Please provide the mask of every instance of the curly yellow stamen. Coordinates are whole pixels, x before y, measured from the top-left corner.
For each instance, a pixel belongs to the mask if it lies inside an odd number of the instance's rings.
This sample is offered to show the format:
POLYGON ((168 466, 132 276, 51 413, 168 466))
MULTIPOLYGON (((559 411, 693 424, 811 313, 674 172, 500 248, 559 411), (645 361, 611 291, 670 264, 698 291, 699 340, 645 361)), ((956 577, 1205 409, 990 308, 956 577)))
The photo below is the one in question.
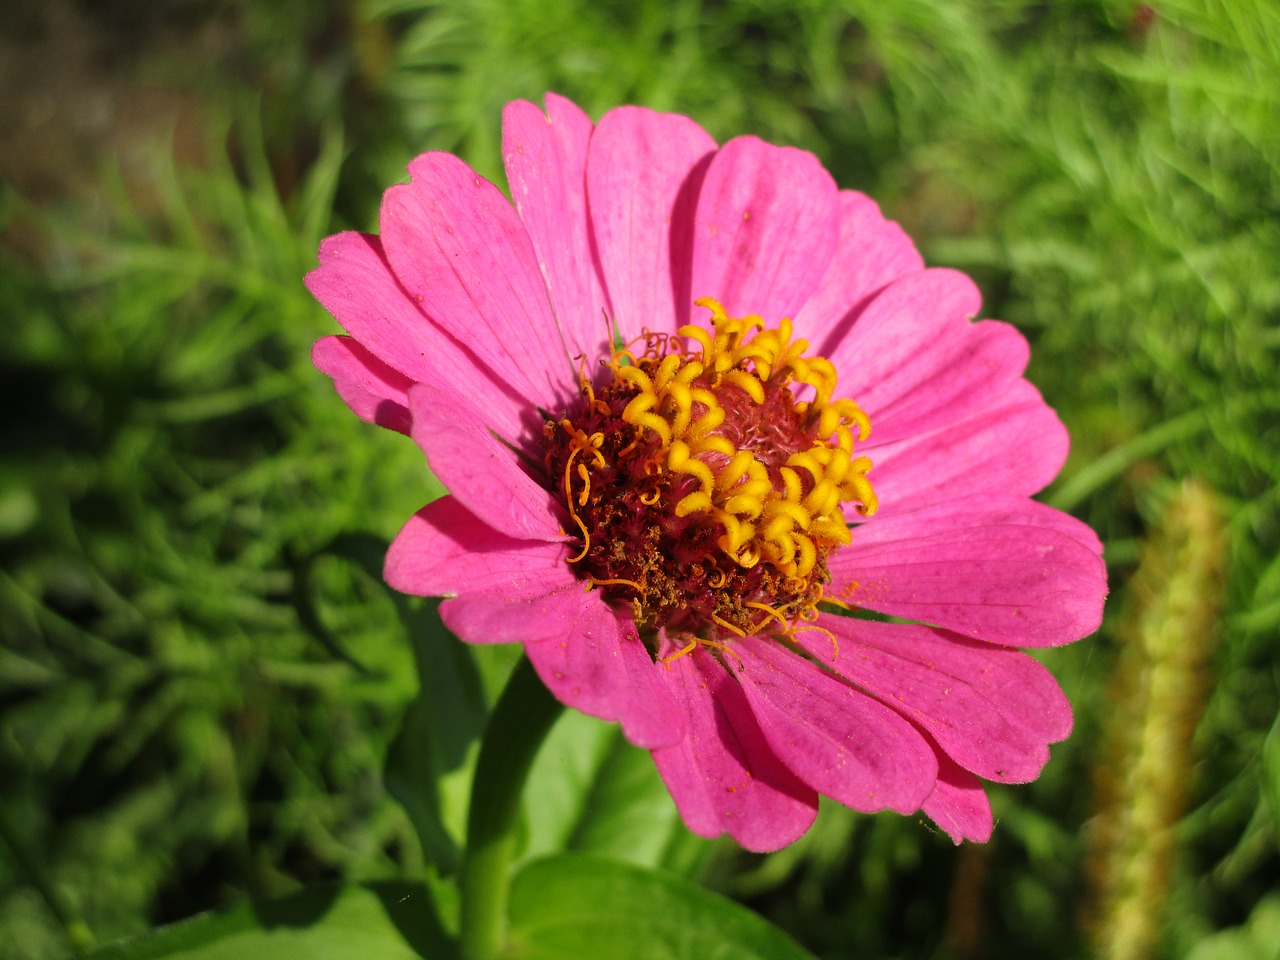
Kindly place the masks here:
POLYGON ((763 611, 766 615, 752 631, 752 633, 757 633, 772 619, 776 619, 786 630, 786 632, 790 632, 790 624, 780 612, 770 605, 753 601, 747 601, 744 605, 750 608, 757 609, 763 611))
POLYGON ((569 563, 578 563, 590 552, 590 533, 575 509, 575 502, 578 507, 586 507, 590 492, 590 476, 585 464, 577 462, 577 475, 584 483, 583 490, 576 499, 573 494, 571 481, 572 469, 580 453, 589 452, 596 466, 604 466, 606 462, 600 449, 604 439, 602 433, 587 434, 567 419, 562 419, 559 424, 570 436, 569 446, 570 452, 563 471, 563 488, 570 516, 583 534, 583 547, 578 555, 569 559, 569 563))
POLYGON ((695 650, 699 646, 706 646, 733 657, 741 664, 741 659, 738 654, 725 644, 709 639, 698 637, 693 637, 680 649, 674 653, 658 658, 661 663, 668 665, 672 662, 679 659, 695 650))
POLYGON ((823 627, 812 625, 798 627, 793 629, 792 634, 809 631, 819 631, 826 634, 832 645, 832 654, 831 661, 833 663, 839 659, 839 648, 838 639, 835 634, 823 627))
POLYGON ((660 662, 667 664, 679 659, 691 652, 696 648, 699 642, 697 638, 691 638, 686 645, 674 653, 659 658, 660 662))
POLYGON ((591 541, 589 532, 579 516, 575 513, 571 512, 570 516, 581 530, 583 538, 583 545, 581 550, 576 556, 569 558, 567 562, 571 564, 578 563, 586 557, 590 550, 591 541))
POLYGON ((832 399, 837 372, 826 358, 803 356, 808 342, 793 336, 791 320, 784 318, 775 329, 766 328, 761 317, 732 318, 712 297, 696 301, 711 312, 711 330, 690 323, 676 332, 693 349, 658 354, 669 342, 658 336, 643 337, 644 353, 630 365, 621 365, 622 351, 612 361, 617 378, 636 390, 621 417, 657 446, 656 459, 671 474, 693 480, 693 487, 684 486, 672 506, 677 517, 707 514, 724 525, 719 547, 742 568, 768 561, 785 576, 805 578, 811 574, 822 550, 849 542, 841 505, 852 501, 861 515, 872 515, 879 504, 866 474, 871 462, 852 453, 855 442, 867 439, 870 420, 851 398, 832 399), (722 431, 727 417, 723 388, 734 387, 746 394, 746 402, 757 407, 791 383, 812 387, 813 399, 791 405, 812 432, 812 444, 770 468, 750 445, 738 448, 722 431))
POLYGON ((739 636, 744 638, 748 635, 744 630, 714 614, 710 618, 724 628, 739 636))
POLYGON ((589 575, 588 579, 593 586, 616 585, 624 585, 629 586, 642 594, 644 591, 644 587, 635 581, 625 578, 599 578, 589 575))
POLYGON ((760 316, 731 317, 714 298, 696 301, 710 313, 709 323, 684 325, 674 333, 645 333, 614 351, 604 364, 613 375, 598 388, 588 376, 585 358, 578 358, 581 400, 575 419, 549 420, 544 429, 549 472, 582 543, 572 560, 592 589, 600 588, 611 602, 629 604, 655 657, 664 635, 693 640, 663 660, 670 662, 705 644, 719 656, 734 639, 762 632, 793 639, 798 629, 813 629, 828 573, 827 553, 852 541, 846 515, 873 515, 879 504, 868 475, 872 463, 856 449, 869 436, 870 420, 852 399, 837 396, 836 368, 825 358, 805 355, 809 346, 786 317, 768 326, 760 316))

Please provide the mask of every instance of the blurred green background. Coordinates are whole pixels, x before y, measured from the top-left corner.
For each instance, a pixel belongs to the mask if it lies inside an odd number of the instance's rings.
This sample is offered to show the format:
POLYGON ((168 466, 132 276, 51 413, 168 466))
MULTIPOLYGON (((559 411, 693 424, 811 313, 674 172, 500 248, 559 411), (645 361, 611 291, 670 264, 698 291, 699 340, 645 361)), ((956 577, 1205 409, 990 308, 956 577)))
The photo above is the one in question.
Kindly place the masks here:
POLYGON ((1264 0, 1038 2, 949 0, 609 0, 279 0, 19 0, 0 21, 0 315, 0 942, 0 958, 52 958, 207 910, 330 880, 446 875, 452 866, 476 731, 512 651, 463 652, 432 628, 432 608, 392 597, 377 579, 380 546, 435 489, 412 443, 357 422, 308 363, 309 344, 337 327, 301 286, 321 236, 345 227, 375 228, 380 193, 421 149, 454 150, 500 184, 500 107, 554 89, 598 114, 627 101, 688 113, 720 139, 747 132, 814 151, 843 186, 867 191, 916 238, 930 264, 964 268, 980 281, 988 314, 1014 321, 1034 345, 1030 375, 1073 432, 1072 459, 1045 499, 1091 522, 1106 540, 1113 592, 1100 634, 1044 656, 1076 706, 1077 727, 1034 786, 991 789, 999 822, 991 844, 958 848, 917 820, 826 809, 806 840, 769 858, 691 839, 679 829, 643 754, 621 748, 610 728, 576 717, 562 724, 533 784, 557 811, 531 816, 529 856, 560 842, 678 871, 761 910, 821 957, 1280 957, 1280 522, 1280 5, 1264 0), (415 720, 453 697, 458 723, 446 745, 415 741, 415 720), (599 817, 602 782, 631 805, 627 826, 599 817))

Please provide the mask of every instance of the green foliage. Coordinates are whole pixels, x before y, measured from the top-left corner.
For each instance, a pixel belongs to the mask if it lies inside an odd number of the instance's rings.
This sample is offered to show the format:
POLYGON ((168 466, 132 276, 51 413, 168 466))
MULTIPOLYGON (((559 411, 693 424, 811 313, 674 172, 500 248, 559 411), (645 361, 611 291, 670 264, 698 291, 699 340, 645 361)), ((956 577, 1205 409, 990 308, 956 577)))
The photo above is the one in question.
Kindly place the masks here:
POLYGON ((320 886, 281 900, 255 906, 245 905, 221 915, 206 915, 174 925, 153 935, 91 952, 91 960, 242 960, 255 957, 270 957, 276 960, 342 960, 353 957, 376 957, 380 960, 414 960, 420 957, 445 960, 456 955, 452 942, 435 914, 430 887, 406 883, 382 883, 333 889, 320 886))
MULTIPOLYGON (((529 863, 516 877, 512 892, 510 944, 501 956, 515 960, 577 960, 586 956, 603 960, 681 960, 690 956, 749 960, 803 960, 812 956, 787 936, 740 905, 678 877, 579 854, 568 854, 529 863)), ((277 960, 339 960, 356 957, 450 959, 458 956, 457 940, 442 921, 436 902, 441 887, 406 883, 383 883, 337 888, 316 887, 281 900, 190 919, 137 939, 89 952, 91 960, 230 960, 271 956, 277 960)))
POLYGON ((1188 956, 1188 960, 1274 960, 1280 956, 1280 896, 1272 894, 1262 900, 1252 912, 1246 924, 1220 932, 1201 941, 1188 956))
POLYGON ((673 866, 686 863, 707 845, 687 835, 649 756, 627 745, 618 728, 571 711, 562 717, 541 749, 530 776, 527 793, 538 800, 527 805, 528 838, 524 854, 526 860, 563 851, 584 852, 646 866, 673 866))
POLYGON ((812 957, 790 938, 743 907, 677 877, 576 853, 530 863, 517 877, 512 888, 510 957, 532 960, 575 960, 586 956, 606 960, 678 960, 695 956, 709 960, 801 960, 812 957))
POLYGON ((466 815, 478 744, 486 716, 485 699, 474 660, 444 629, 433 604, 411 612, 412 636, 419 686, 418 694, 404 715, 400 731, 390 749, 385 770, 386 785, 412 819, 427 861, 449 875, 457 871, 460 849, 465 845, 466 815))
MULTIPOLYGON (((1118 622, 1130 615, 1132 564, 1176 481, 1195 474, 1223 498, 1230 564, 1190 812, 1184 819, 1161 956, 1265 955, 1276 906, 1263 896, 1277 865, 1277 628, 1280 624, 1280 398, 1274 386, 1280 307, 1280 14, 1273 5, 1236 0, 1121 2, 807 0, 803 3, 370 0, 350 6, 246 3, 209 4, 210 16, 234 9, 249 78, 156 60, 154 74, 191 83, 215 117, 201 166, 178 167, 158 148, 146 190, 104 174, 97 204, 42 211, 37 242, 18 232, 35 214, 9 190, 0 205, 6 240, 0 309, 9 320, 0 376, 7 416, 0 453, 0 851, 0 957, 49 958, 214 907, 279 896, 316 881, 399 878, 430 886, 446 931, 454 920, 442 876, 455 869, 479 727, 513 660, 509 650, 464 650, 442 633, 432 607, 392 598, 379 581, 379 548, 411 512, 439 492, 411 443, 351 418, 307 360, 311 341, 337 328, 300 285, 323 234, 375 224, 379 193, 418 149, 454 149, 498 182, 501 105, 556 89, 597 115, 621 101, 687 112, 721 138, 747 132, 814 150, 844 186, 868 191, 919 240, 929 261, 971 271, 983 286, 987 313, 1014 321, 1033 341, 1031 376, 1073 432, 1073 455, 1049 499, 1089 520, 1106 538, 1114 595, 1101 636, 1044 656, 1076 706, 1077 728, 1033 786, 992 791, 1000 824, 990 846, 959 850, 910 819, 827 808, 800 844, 765 859, 688 837, 647 759, 605 725, 566 715, 535 765, 515 923, 527 956, 560 956, 600 918, 597 886, 670 922, 670 944, 689 946, 685 907, 712 895, 618 865, 659 866, 735 896, 784 926, 820 957, 869 956, 1081 955, 1089 885, 1081 830, 1089 821, 1118 622), (537 859, 564 849, 602 859, 537 859)), ((270 909, 245 908, 148 941, 152 956, 213 956, 270 931, 270 909)), ((349 915, 393 937, 394 905, 368 887, 347 887, 307 936, 349 915)), ((706 954, 757 928, 724 903, 726 936, 706 954)))
MULTIPOLYGON (((5 738, 0 753, 6 787, 2 813, 14 833, 34 843, 66 910, 105 938, 141 931, 160 900, 185 913, 222 901, 216 885, 189 900, 183 888, 205 872, 232 869, 259 893, 283 892, 307 876, 385 873, 393 861, 385 851, 412 842, 409 824, 385 795, 377 775, 395 718, 413 693, 411 661, 382 586, 361 571, 318 563, 314 579, 325 590, 321 613, 363 668, 336 661, 303 624, 293 594, 307 556, 341 531, 375 526, 383 537, 431 491, 420 459, 401 446, 355 442, 363 431, 337 411, 306 361, 310 342, 325 329, 300 281, 326 228, 344 146, 334 128, 297 193, 287 202, 278 194, 252 123, 238 126, 247 183, 230 163, 197 173, 158 166, 154 183, 163 204, 159 218, 132 218, 125 197, 117 198, 119 220, 108 237, 69 223, 58 239, 70 262, 44 280, 6 272, 5 313, 23 320, 12 333, 3 381, 7 402, 33 415, 12 422, 0 471, 11 516, 0 579, 5 738)), ((57 939, 41 947, 42 926, 20 886, 0 909, 35 956, 61 954, 57 939)))

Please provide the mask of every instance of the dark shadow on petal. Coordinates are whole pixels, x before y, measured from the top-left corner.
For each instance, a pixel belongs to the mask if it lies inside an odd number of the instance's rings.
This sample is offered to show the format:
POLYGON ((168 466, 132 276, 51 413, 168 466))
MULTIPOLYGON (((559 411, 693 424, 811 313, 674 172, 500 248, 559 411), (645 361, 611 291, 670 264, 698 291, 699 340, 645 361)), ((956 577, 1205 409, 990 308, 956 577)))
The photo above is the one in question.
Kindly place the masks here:
POLYGON ((711 151, 695 164, 678 190, 672 210, 669 239, 669 265, 677 327, 689 323, 694 297, 722 295, 716 291, 691 291, 694 248, 697 240, 695 235, 697 202, 708 168, 717 151, 711 151))

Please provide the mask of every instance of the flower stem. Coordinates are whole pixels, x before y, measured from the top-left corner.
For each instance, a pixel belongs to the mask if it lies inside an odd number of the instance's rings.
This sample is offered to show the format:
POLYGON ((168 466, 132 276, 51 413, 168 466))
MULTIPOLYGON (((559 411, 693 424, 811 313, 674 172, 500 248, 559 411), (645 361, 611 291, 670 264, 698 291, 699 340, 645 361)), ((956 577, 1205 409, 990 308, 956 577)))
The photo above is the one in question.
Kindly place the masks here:
POLYGON ((461 869, 461 947, 464 960, 495 960, 505 944, 511 861, 515 852, 523 787, 534 758, 548 731, 562 711, 562 705, 551 696, 526 657, 517 664, 489 719, 481 747, 472 788, 465 853, 461 869))

